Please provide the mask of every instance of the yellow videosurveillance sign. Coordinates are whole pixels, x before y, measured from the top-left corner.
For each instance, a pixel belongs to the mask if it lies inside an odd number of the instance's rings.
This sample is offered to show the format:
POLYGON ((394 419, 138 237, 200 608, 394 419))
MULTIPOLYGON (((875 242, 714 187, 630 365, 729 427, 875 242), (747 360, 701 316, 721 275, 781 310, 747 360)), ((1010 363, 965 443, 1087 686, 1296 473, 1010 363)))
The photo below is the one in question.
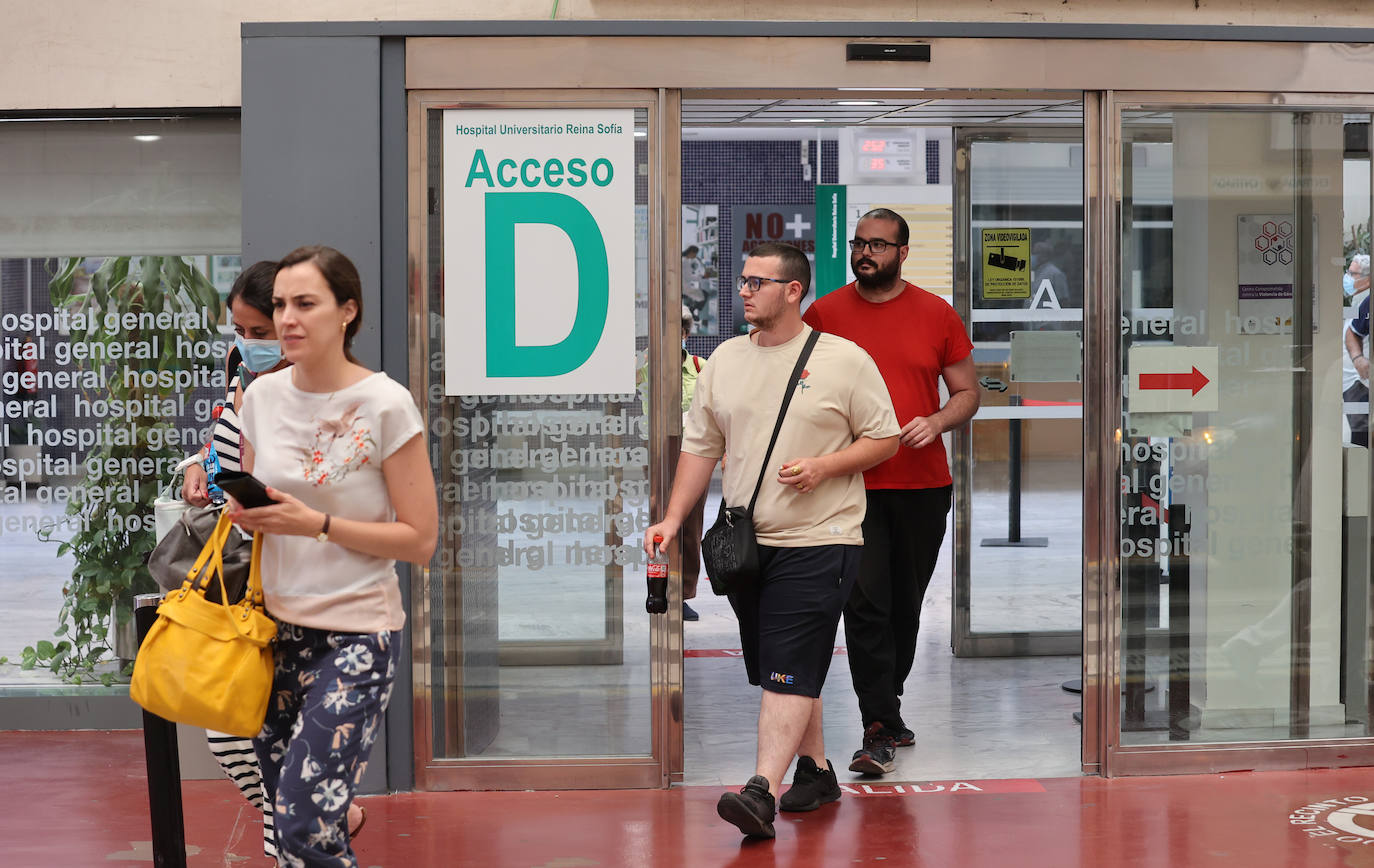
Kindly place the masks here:
POLYGON ((983 228, 981 232, 982 268, 982 291, 981 298, 988 300, 1011 299, 1029 299, 1031 295, 1030 248, 1030 228, 983 228))

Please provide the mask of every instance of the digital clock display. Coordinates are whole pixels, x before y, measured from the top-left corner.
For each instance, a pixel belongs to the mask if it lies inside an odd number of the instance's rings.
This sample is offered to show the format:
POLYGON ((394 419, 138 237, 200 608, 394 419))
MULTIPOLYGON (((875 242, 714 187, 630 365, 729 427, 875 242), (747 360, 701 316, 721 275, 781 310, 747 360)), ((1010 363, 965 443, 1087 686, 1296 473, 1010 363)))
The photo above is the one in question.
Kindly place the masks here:
POLYGON ((913 141, 909 138, 867 138, 859 140, 859 149, 862 154, 876 154, 910 156, 913 151, 913 141))
POLYGON ((914 138, 910 136, 889 135, 871 135, 855 139, 855 167, 859 173, 869 175, 895 175, 910 174, 914 168, 914 138))
POLYGON ((863 155, 858 158, 858 170, 863 173, 876 174, 906 174, 913 171, 913 163, 910 157, 884 156, 873 156, 863 155))

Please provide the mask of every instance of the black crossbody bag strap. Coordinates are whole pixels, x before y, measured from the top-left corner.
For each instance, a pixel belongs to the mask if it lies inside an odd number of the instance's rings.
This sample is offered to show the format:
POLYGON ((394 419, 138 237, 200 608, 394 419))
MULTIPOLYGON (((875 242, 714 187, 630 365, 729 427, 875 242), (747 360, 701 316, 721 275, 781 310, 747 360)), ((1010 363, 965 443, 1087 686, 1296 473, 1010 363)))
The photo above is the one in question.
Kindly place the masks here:
POLYGON ((748 512, 751 517, 763 483, 772 453, 798 380, 812 351, 820 336, 818 331, 812 330, 800 354, 788 380, 784 396, 756 486, 748 506, 748 512))

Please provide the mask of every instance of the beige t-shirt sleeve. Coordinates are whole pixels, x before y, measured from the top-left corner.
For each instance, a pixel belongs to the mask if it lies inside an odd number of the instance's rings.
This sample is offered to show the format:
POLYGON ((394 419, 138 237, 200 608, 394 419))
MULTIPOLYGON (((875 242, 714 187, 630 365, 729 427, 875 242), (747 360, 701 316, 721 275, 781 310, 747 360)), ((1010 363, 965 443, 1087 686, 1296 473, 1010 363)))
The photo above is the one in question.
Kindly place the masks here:
POLYGON ((860 350, 863 356, 862 363, 856 376, 850 398, 849 417, 852 431, 856 440, 862 437, 877 440, 899 435, 901 427, 896 418, 889 392, 876 364, 868 354, 860 350))

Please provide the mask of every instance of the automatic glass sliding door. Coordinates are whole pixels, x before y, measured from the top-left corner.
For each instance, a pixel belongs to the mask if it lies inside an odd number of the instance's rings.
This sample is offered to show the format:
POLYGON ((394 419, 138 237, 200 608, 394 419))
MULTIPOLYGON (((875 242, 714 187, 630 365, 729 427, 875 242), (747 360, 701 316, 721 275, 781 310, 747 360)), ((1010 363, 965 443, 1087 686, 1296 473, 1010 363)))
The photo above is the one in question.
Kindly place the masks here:
POLYGON ((1082 126, 1036 129, 959 129, 955 147, 956 303, 972 332, 983 405, 966 431, 956 435, 955 583, 952 646, 958 656, 1078 655, 1081 651, 1082 592, 1082 347, 1084 298, 1082 126))
POLYGON ((562 93, 415 93, 411 102, 413 275, 412 379, 423 387, 430 450, 441 495, 441 546, 416 595, 417 781, 427 789, 640 787, 665 785, 672 771, 674 729, 667 688, 681 680, 668 645, 679 629, 676 616, 650 618, 644 611, 644 557, 640 545, 655 479, 650 453, 661 456, 664 425, 650 422, 665 383, 676 389, 676 340, 665 376, 656 362, 665 342, 661 279, 650 264, 661 256, 656 202, 663 182, 658 143, 650 140, 664 112, 662 94, 641 91, 562 93), (579 387, 569 379, 596 362, 607 339, 617 342, 595 381, 619 388, 579 387), (582 333, 602 336, 575 350, 582 333), (473 353, 470 342, 481 339, 486 351, 473 353))
POLYGON ((1369 252, 1368 114, 1201 104, 1191 98, 1167 104, 1125 103, 1119 109, 1118 269, 1123 383, 1119 448, 1119 707, 1115 708, 1121 744, 1109 761, 1111 773, 1212 768, 1220 745, 1246 744, 1272 757, 1245 766, 1366 763, 1369 749, 1349 743, 1370 736, 1368 685, 1370 610, 1367 441, 1368 399, 1349 387, 1367 383, 1352 366, 1344 334, 1368 286, 1342 288, 1352 258, 1369 252), (1162 745, 1193 749, 1165 754, 1162 745))

